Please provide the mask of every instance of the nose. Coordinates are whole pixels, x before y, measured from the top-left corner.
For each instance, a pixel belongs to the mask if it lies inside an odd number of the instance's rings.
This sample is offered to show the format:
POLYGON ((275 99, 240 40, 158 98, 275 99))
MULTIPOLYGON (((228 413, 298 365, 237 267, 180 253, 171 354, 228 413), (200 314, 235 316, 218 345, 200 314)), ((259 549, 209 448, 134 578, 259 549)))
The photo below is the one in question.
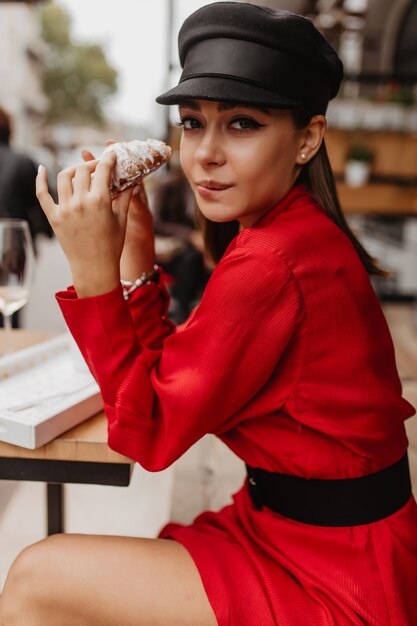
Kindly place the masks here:
POLYGON ((215 128, 206 128, 201 137, 195 152, 195 160, 202 166, 218 166, 225 163, 225 153, 219 133, 217 132, 215 128))

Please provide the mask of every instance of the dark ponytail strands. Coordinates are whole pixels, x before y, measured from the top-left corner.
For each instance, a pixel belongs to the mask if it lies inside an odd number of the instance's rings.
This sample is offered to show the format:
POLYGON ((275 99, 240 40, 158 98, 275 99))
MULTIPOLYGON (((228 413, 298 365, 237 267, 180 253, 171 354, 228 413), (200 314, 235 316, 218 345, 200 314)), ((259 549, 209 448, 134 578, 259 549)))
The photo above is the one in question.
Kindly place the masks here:
POLYGON ((238 235, 240 228, 239 222, 235 220, 227 222, 214 222, 209 220, 199 213, 199 221, 203 232, 205 251, 211 264, 217 264, 220 260, 231 241, 238 235))
MULTIPOLYGON (((390 272, 380 268, 377 261, 368 253, 352 231, 346 220, 340 205, 335 181, 324 139, 319 150, 309 163, 303 166, 303 170, 300 175, 299 181, 305 183, 310 189, 315 200, 332 221, 338 225, 351 241, 366 270, 369 274, 384 277, 390 277, 390 272)), ((301 129, 306 127, 312 117, 310 113, 303 109, 293 109, 291 112, 296 127, 301 129)))
POLYGON ((377 260, 369 254, 352 231, 348 224, 340 206, 333 174, 330 164, 324 140, 318 152, 309 165, 307 165, 308 170, 308 180, 310 188, 316 201, 327 215, 337 224, 350 240, 355 248, 367 272, 371 275, 386 277, 391 276, 390 272, 379 267, 377 260))

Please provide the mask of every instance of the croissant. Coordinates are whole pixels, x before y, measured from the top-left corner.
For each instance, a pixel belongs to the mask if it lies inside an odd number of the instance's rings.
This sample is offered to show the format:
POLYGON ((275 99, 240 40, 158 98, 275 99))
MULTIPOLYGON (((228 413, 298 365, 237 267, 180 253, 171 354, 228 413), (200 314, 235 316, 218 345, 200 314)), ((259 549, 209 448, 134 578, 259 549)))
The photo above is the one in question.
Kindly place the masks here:
POLYGON ((156 170, 168 160, 171 154, 171 147, 161 141, 153 139, 148 139, 145 141, 135 140, 128 142, 123 142, 115 143, 107 147, 105 152, 115 152, 117 159, 113 172, 110 189, 112 194, 116 194, 136 184, 147 175, 156 170))

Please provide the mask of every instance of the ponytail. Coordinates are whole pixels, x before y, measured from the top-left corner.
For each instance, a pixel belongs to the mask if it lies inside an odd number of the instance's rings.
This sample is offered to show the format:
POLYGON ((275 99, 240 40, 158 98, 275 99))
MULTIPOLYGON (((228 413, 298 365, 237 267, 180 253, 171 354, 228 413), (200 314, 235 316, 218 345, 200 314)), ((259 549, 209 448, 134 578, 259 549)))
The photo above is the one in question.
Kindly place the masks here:
POLYGON ((390 272, 379 267, 377 260, 369 254, 352 231, 346 220, 340 205, 335 182, 324 141, 319 150, 310 163, 305 166, 306 171, 304 174, 306 178, 306 183, 309 187, 317 203, 333 222, 338 225, 351 241, 368 274, 377 276, 386 277, 391 276, 390 272))

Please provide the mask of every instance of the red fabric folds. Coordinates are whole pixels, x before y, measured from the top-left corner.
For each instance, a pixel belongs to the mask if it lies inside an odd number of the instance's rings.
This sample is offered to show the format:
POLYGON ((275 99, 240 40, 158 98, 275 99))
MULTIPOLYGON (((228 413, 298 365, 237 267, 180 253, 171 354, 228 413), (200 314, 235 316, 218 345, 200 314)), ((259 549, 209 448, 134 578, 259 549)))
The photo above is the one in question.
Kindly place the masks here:
MULTIPOLYGON (((305 187, 297 186, 252 228, 246 228, 236 237, 213 272, 200 303, 186 323, 176 328, 167 319, 168 296, 163 285, 151 284, 135 291, 130 301, 125 302, 120 288, 95 298, 78 299, 73 289, 56 294, 64 317, 101 389, 109 424, 109 445, 154 472, 170 465, 206 432, 214 433, 249 465, 310 478, 351 478, 375 472, 396 462, 408 448, 404 422, 415 410, 402 396, 392 341, 381 308, 366 273, 350 241, 312 199, 305 187)), ((339 626, 417 626, 417 514, 414 499, 387 520, 352 528, 325 528, 295 523, 266 509, 254 511, 245 485, 230 506, 217 513, 205 513, 187 528, 172 524, 160 534, 181 541, 193 556, 220 625, 339 626)))

